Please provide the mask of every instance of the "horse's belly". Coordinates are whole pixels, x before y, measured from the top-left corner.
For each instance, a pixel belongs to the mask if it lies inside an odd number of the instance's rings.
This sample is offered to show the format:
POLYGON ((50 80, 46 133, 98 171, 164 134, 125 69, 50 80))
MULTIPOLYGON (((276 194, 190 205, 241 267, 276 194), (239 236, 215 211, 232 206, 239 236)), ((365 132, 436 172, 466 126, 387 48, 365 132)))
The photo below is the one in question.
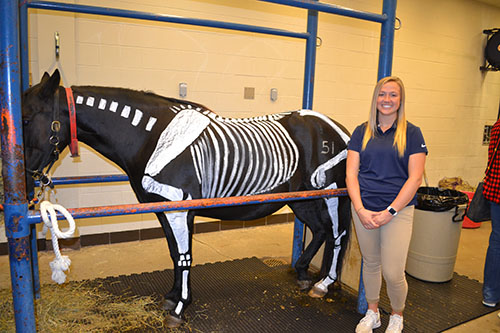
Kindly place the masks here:
POLYGON ((258 219, 268 216, 285 206, 285 203, 270 203, 266 204, 260 204, 230 207, 197 210, 196 213, 197 216, 201 216, 223 220, 237 220, 246 221, 258 219))

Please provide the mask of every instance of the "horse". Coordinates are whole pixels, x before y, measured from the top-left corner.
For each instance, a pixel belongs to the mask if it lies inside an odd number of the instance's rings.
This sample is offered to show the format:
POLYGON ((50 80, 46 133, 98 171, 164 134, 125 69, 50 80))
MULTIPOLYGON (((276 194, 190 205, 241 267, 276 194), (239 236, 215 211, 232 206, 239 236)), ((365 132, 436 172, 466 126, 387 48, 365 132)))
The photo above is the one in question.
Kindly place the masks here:
MULTIPOLYGON (((221 117, 201 104, 157 95, 153 93, 121 88, 89 86, 75 86, 68 88, 60 87, 60 73, 56 69, 52 75, 45 73, 39 83, 27 89, 22 95, 22 110, 27 192, 33 191, 35 178, 46 179, 45 168, 52 166, 62 150, 69 146, 72 155, 79 139, 119 166, 127 176, 139 203, 236 196, 345 187, 346 149, 350 134, 341 124, 319 113, 309 110, 301 110, 242 119, 221 117)), ((312 239, 294 265, 300 290, 310 289, 310 296, 321 297, 327 293, 328 287, 339 278, 344 254, 348 243, 350 231, 350 200, 346 196, 246 206, 215 208, 156 213, 167 240, 171 258, 174 264, 174 284, 164 298, 162 306, 167 312, 165 320, 171 328, 183 324, 187 306, 192 302, 190 279, 190 269, 193 261, 192 248, 193 220, 196 215, 226 220, 253 220, 269 215, 288 204, 295 216, 312 231, 312 239), (321 280, 312 286, 312 280, 308 272, 310 262, 324 242, 325 247, 321 270, 321 280)))

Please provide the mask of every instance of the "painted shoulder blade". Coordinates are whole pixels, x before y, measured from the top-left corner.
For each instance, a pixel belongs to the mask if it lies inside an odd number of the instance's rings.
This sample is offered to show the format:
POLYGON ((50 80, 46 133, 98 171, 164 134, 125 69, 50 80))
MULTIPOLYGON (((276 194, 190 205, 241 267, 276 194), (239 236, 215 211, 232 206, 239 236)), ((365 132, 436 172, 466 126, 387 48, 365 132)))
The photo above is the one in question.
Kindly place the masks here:
POLYGON ((162 133, 155 149, 146 166, 145 173, 151 176, 157 175, 163 168, 180 154, 197 139, 210 122, 209 118, 195 110, 188 109, 179 112, 173 120, 169 124, 162 133))

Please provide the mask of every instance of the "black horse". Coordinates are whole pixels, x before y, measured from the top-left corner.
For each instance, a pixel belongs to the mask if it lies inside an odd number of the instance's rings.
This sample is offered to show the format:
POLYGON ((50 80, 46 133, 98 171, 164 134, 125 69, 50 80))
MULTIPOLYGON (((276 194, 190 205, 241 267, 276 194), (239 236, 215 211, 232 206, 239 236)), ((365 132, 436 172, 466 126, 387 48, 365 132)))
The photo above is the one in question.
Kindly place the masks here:
MULTIPOLYGON (((44 168, 58 158, 58 151, 75 142, 76 134, 69 129, 73 126, 77 133, 77 138, 117 164, 127 175, 139 202, 148 202, 234 196, 345 187, 345 173, 346 145, 349 139, 347 130, 334 121, 318 113, 306 110, 242 119, 220 117, 200 104, 127 89, 89 86, 75 86, 70 89, 59 86, 61 74, 56 70, 52 76, 45 73, 40 83, 24 91, 22 104, 26 167, 28 191, 33 189, 33 178, 42 177, 44 168), (71 121, 67 98, 73 98, 76 106, 76 121, 71 121)), ((310 294, 320 296, 326 294, 329 285, 338 279, 349 236, 350 224, 350 203, 347 197, 316 199, 288 203, 296 216, 311 229, 313 237, 294 266, 302 289, 311 288, 311 280, 308 274, 309 262, 324 242, 325 250, 322 265, 322 279, 311 290, 310 294)), ((174 264, 175 280, 171 291, 166 294, 163 307, 170 311, 166 321, 173 326, 182 323, 185 309, 191 301, 190 276, 193 225, 194 215, 225 219, 251 220, 267 216, 279 209, 287 203, 267 203, 258 205, 160 213, 156 214, 167 238, 170 254, 174 264)))

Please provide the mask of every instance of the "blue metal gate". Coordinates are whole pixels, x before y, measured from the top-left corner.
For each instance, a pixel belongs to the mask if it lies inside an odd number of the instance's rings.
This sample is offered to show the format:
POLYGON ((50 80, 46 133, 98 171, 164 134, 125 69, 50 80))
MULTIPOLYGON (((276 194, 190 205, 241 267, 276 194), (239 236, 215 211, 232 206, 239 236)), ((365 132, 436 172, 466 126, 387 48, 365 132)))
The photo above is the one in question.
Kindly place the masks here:
MULTIPOLYGON (((26 197, 24 158, 22 135, 21 92, 28 88, 28 38, 27 34, 28 8, 34 8, 130 18, 192 25, 234 30, 304 39, 306 43, 302 109, 312 109, 313 100, 318 13, 322 12, 381 23, 381 30, 378 71, 378 79, 391 75, 393 51, 395 16, 397 0, 383 0, 382 14, 376 14, 319 2, 318 0, 259 0, 265 2, 307 9, 307 31, 301 33, 265 27, 209 20, 154 14, 150 13, 44 1, 35 1, 3 0, 0 4, 0 95, 2 128, 1 139, 5 200, 4 207, 6 234, 8 239, 9 255, 16 327, 17 332, 35 332, 34 299, 39 292, 38 261, 34 226, 41 221, 40 212, 29 212, 26 197)), ((147 212, 247 204, 258 202, 268 202, 288 200, 298 200, 347 194, 345 189, 336 191, 330 190, 316 191, 304 193, 283 193, 273 197, 246 197, 246 203, 229 199, 216 202, 207 199, 181 204, 166 203, 129 205, 70 210, 76 218, 143 213, 147 212)), ((295 226, 293 250, 293 263, 302 250, 304 227, 300 221, 296 221, 295 226)), ((67 183, 97 182, 104 181, 120 181, 127 179, 122 176, 114 177, 101 176, 82 179, 73 178, 58 180, 67 183)), ((360 283, 358 310, 363 313, 366 309, 363 285, 360 283)))

